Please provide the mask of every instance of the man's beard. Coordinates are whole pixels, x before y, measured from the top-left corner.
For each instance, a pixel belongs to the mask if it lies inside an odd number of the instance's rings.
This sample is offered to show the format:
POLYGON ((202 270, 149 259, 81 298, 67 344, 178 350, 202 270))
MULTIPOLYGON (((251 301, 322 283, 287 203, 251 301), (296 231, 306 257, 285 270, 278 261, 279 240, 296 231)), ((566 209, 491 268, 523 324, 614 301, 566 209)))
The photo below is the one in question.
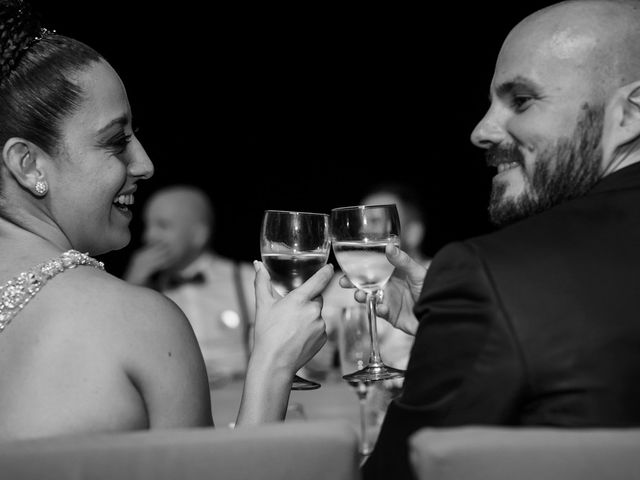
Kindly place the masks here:
MULTIPOLYGON (((601 168, 602 153, 600 143, 602 135, 604 108, 591 108, 587 107, 579 118, 572 137, 559 139, 555 145, 540 153, 533 167, 533 175, 527 183, 524 192, 515 198, 504 198, 507 187, 503 182, 495 182, 492 189, 489 208, 490 219, 493 224, 501 226, 543 211, 563 202, 583 195, 593 187, 601 177, 601 168)), ((490 165, 505 162, 516 162, 524 171, 524 157, 516 145, 512 147, 493 147, 487 151, 487 160, 490 165)))

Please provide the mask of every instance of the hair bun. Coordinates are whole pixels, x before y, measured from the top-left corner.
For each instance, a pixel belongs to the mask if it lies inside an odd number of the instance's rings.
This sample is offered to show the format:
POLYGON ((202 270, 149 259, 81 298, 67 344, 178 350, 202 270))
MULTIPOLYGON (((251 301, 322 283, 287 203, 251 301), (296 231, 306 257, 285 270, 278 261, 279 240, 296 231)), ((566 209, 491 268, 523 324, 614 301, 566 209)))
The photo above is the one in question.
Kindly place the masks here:
POLYGON ((0 0, 0 81, 7 77, 17 64, 25 50, 29 48, 34 41, 38 37, 41 27, 40 20, 33 12, 28 3, 22 0, 0 0))

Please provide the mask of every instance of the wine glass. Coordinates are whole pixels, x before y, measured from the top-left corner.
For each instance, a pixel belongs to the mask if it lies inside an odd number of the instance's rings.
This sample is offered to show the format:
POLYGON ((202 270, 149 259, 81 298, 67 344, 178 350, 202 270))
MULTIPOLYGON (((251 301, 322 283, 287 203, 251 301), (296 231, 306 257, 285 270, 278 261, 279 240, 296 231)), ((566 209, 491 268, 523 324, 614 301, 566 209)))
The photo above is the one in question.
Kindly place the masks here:
POLYGON ((388 244, 399 246, 400 224, 396 204, 386 205, 365 205, 335 208, 331 212, 331 242, 336 259, 342 270, 353 284, 367 294, 366 304, 367 308, 369 332, 371 344, 368 363, 359 370, 343 376, 344 380, 380 381, 404 376, 404 371, 385 365, 381 358, 378 342, 376 304, 394 269, 386 258, 385 249, 388 244))
MULTIPOLYGON (((363 369, 370 350, 367 332, 368 331, 366 306, 358 305, 343 308, 338 327, 338 348, 341 372, 345 375, 353 371, 363 369)), ((367 398, 370 382, 355 379, 348 382, 354 389, 359 401, 360 425, 360 438, 359 451, 362 457, 368 456, 371 452, 372 448, 369 438, 367 412, 367 398)))
MULTIPOLYGON (((263 217, 260 242, 261 258, 271 277, 271 281, 278 292, 284 295, 301 285, 317 271, 327 263, 330 250, 329 227, 329 218, 328 214, 277 210, 265 210, 263 217)), ((320 384, 295 375, 292 385, 292 390, 306 390, 319 388, 320 384)))

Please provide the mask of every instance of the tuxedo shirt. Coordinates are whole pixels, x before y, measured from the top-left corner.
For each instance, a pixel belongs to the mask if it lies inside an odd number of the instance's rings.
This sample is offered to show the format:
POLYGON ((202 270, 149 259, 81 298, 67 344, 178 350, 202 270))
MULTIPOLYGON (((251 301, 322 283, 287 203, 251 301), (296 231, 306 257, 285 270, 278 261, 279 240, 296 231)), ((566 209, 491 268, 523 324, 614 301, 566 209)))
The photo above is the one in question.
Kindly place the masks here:
POLYGON ((236 263, 231 259, 205 252, 180 273, 182 277, 191 278, 197 275, 203 276, 200 282, 187 282, 161 291, 182 309, 191 324, 203 355, 210 379, 243 374, 246 370, 247 354, 245 335, 246 322, 252 324, 255 310, 255 299, 253 283, 255 271, 250 263, 236 263), (240 284, 242 288, 242 299, 238 294, 238 284, 234 276, 236 265, 240 270, 240 284), (239 303, 244 300, 244 307, 239 303))

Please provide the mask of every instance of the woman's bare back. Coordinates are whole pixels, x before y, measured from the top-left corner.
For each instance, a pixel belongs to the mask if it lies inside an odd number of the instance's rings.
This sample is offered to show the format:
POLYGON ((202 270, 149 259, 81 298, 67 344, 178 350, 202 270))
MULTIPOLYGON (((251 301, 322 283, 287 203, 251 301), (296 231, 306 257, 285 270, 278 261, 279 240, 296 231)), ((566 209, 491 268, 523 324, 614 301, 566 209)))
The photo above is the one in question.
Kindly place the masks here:
POLYGON ((155 292, 130 285, 92 266, 79 266, 65 271, 50 280, 12 320, 0 335, 0 439, 26 438, 89 431, 115 431, 168 426, 192 426, 212 424, 206 376, 195 338, 183 314, 169 301, 155 292), (185 390, 185 385, 195 386, 185 390))

